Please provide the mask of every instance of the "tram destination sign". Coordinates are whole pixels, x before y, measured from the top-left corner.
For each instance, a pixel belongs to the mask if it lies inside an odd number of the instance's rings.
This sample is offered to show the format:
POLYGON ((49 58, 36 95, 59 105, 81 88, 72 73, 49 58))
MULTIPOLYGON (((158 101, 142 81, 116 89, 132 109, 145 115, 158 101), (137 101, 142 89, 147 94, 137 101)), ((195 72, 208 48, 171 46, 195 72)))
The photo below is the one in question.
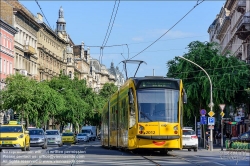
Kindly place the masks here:
POLYGON ((178 82, 173 80, 140 80, 139 84, 138 82, 138 87, 139 89, 144 88, 162 88, 177 89, 175 90, 179 89, 178 82))

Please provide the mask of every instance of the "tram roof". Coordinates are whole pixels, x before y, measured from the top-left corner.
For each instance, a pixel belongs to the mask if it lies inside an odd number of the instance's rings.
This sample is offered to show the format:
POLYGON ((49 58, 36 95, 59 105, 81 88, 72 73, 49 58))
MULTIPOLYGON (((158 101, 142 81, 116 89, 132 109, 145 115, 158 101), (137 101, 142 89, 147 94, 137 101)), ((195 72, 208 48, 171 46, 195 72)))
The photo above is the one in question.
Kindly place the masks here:
POLYGON ((131 78, 134 82, 136 87, 139 86, 138 83, 145 80, 153 80, 158 81, 167 80, 171 81, 176 82, 179 84, 180 84, 180 79, 171 78, 160 76, 146 76, 144 77, 130 77, 130 80, 131 78))

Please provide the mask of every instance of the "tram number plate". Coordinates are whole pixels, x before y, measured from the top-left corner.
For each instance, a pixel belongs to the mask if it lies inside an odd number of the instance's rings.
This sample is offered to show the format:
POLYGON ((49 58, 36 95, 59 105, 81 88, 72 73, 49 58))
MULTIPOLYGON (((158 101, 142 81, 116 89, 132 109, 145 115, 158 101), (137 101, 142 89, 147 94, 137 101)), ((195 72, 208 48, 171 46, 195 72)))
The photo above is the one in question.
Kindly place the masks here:
POLYGON ((155 134, 155 131, 145 131, 145 134, 155 134))

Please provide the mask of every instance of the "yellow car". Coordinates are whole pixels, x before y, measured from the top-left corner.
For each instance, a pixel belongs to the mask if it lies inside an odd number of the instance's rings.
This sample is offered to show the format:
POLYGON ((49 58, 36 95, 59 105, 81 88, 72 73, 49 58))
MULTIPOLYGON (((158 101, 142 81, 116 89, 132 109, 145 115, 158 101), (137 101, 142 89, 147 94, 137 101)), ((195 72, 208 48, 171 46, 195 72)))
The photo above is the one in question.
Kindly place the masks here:
POLYGON ((29 132, 24 129, 23 125, 19 125, 16 121, 10 121, 8 125, 0 125, 0 152, 2 152, 2 149, 20 149, 23 151, 29 151, 30 149, 30 139, 29 132))
POLYGON ((76 142, 76 137, 74 133, 72 132, 65 132, 63 133, 62 134, 62 140, 63 144, 75 144, 76 142))

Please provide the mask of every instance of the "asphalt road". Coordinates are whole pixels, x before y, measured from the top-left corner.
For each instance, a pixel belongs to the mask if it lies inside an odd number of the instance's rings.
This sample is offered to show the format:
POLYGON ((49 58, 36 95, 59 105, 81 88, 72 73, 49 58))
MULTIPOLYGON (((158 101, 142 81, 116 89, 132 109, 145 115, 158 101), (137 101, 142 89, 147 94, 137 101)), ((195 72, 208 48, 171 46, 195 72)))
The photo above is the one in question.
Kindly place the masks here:
POLYGON ((41 148, 35 147, 31 147, 29 151, 23 152, 20 150, 4 150, 1 154, 1 166, 17 165, 28 166, 34 165, 38 166, 39 165, 43 166, 47 165, 76 166, 81 166, 85 165, 90 166, 110 166, 117 165, 148 166, 162 165, 181 166, 208 165, 211 166, 226 166, 230 165, 231 166, 235 165, 248 166, 250 165, 249 158, 249 154, 244 158, 238 158, 238 163, 236 158, 230 158, 225 155, 223 157, 219 150, 215 150, 212 152, 205 150, 198 150, 198 152, 188 152, 187 150, 177 151, 172 151, 167 155, 161 155, 157 152, 153 153, 145 152, 134 153, 115 150, 105 149, 100 146, 100 141, 95 141, 93 142, 73 145, 71 146, 64 145, 64 147, 50 146, 45 150, 41 148))

